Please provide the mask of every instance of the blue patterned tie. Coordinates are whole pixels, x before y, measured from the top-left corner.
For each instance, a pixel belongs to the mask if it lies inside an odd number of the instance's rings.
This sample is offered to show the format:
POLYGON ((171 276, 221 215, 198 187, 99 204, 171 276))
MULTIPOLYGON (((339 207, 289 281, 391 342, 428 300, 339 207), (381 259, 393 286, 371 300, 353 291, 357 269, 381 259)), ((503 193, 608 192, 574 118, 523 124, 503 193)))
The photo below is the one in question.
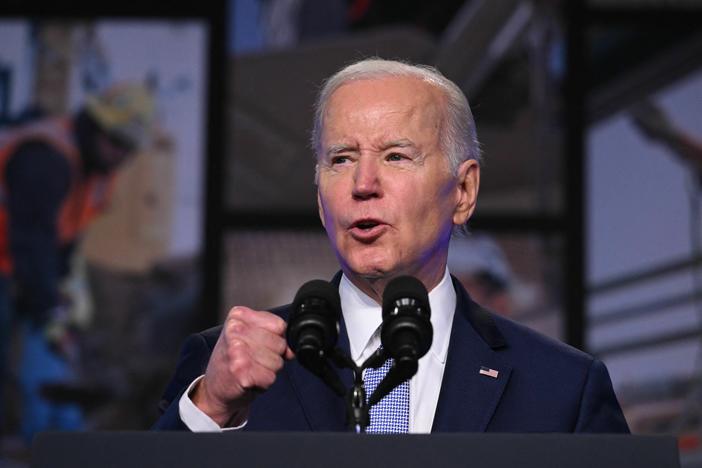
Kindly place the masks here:
MULTIPOLYGON (((407 433, 409 428, 409 398, 410 390, 409 379, 395 388, 375 405, 370 408, 370 423, 366 430, 367 433, 407 433)), ((364 385, 366 392, 368 400, 372 394, 392 365, 394 359, 390 358, 385 361, 384 365, 377 369, 369 368, 365 370, 364 379, 364 385)))

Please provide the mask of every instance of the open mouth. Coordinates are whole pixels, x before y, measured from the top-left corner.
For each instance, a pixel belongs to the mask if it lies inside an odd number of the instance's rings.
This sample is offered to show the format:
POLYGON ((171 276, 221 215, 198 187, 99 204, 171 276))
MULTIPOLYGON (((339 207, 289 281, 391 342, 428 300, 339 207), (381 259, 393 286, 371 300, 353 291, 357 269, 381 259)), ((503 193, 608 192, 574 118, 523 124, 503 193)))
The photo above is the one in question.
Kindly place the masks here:
POLYGON ((356 221, 350 226, 349 231, 350 235, 355 239, 363 243, 372 243, 385 233, 388 226, 381 220, 371 219, 362 219, 356 221))
POLYGON ((360 229, 366 231, 371 229, 379 225, 380 223, 376 221, 370 220, 363 220, 356 222, 352 227, 360 229))

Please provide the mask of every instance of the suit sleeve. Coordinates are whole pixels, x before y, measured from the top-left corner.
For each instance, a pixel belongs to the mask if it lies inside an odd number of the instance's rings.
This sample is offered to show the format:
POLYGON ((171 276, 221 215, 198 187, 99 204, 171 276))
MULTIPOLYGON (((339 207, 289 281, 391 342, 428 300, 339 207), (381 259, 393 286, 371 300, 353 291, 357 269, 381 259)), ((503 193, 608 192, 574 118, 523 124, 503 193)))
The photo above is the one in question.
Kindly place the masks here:
POLYGON ((194 380, 205 372, 212 350, 202 334, 195 334, 188 338, 183 346, 175 374, 168 385, 159 404, 159 410, 163 413, 152 427, 152 430, 180 430, 187 431, 188 429, 181 419, 179 413, 179 400, 183 393, 194 380))
POLYGON ((605 366, 600 360, 594 359, 591 364, 583 390, 575 432, 600 433, 630 433, 629 429, 613 389, 608 372, 605 366))

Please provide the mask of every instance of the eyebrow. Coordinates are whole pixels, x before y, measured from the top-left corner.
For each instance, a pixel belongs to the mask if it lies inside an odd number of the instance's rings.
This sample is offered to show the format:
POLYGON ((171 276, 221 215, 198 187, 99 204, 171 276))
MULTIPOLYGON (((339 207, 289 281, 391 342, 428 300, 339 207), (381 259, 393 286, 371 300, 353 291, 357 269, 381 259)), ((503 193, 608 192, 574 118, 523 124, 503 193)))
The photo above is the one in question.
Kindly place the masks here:
POLYGON ((353 145, 343 144, 337 144, 330 146, 326 152, 326 155, 329 156, 335 155, 346 152, 353 151, 358 151, 357 146, 353 145))
POLYGON ((416 147, 416 145, 411 140, 402 138, 404 139, 395 140, 387 142, 382 145, 382 150, 386 150, 391 148, 395 148, 416 147))
MULTIPOLYGON (((358 152, 358 148, 356 145, 342 144, 337 144, 330 146, 326 152, 326 156, 331 156, 347 152, 358 152)), ((391 148, 396 148, 417 147, 411 140, 403 138, 403 139, 394 140, 383 143, 380 149, 384 151, 391 148)))

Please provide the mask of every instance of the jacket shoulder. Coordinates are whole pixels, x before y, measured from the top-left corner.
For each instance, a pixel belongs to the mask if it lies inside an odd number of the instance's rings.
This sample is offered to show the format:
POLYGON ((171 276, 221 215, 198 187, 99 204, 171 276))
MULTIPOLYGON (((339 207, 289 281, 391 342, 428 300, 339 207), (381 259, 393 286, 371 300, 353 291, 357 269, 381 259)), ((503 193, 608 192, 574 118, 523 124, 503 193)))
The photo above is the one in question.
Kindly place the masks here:
POLYGON ((520 352, 528 350, 530 360, 533 361, 542 358, 548 362, 554 359, 561 359, 584 366, 590 366, 594 359, 591 355, 568 344, 551 337, 545 335, 510 319, 490 312, 487 312, 491 314, 496 326, 504 336, 508 347, 516 352, 520 352))

